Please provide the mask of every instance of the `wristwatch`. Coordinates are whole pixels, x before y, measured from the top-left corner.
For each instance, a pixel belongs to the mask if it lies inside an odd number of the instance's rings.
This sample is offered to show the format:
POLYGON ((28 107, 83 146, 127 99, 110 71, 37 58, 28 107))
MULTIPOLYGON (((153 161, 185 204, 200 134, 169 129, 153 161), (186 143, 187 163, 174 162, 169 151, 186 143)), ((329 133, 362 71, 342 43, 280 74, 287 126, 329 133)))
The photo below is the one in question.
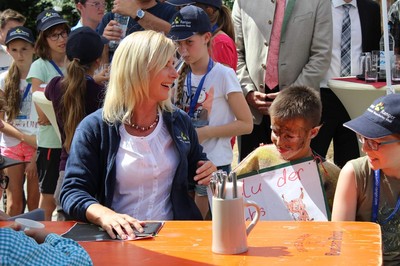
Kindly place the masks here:
POLYGON ((141 9, 138 9, 136 15, 137 16, 133 19, 136 21, 138 21, 144 17, 145 13, 146 12, 141 9))

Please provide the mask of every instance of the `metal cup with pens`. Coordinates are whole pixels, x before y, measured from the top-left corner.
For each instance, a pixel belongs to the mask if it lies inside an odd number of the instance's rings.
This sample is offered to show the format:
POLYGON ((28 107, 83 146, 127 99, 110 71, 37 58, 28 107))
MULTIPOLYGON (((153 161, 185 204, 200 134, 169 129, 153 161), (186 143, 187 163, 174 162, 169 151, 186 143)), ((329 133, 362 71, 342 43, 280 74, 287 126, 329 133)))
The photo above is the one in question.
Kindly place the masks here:
POLYGON ((209 185, 213 195, 212 198, 212 250, 214 253, 225 254, 237 254, 245 252, 248 250, 247 237, 259 220, 260 214, 260 207, 254 202, 244 200, 242 196, 243 187, 243 183, 237 181, 237 176, 235 172, 231 172, 229 175, 223 171, 219 170, 214 172, 209 185), (250 224, 246 228, 244 212, 244 208, 251 206, 255 208, 256 212, 250 224))

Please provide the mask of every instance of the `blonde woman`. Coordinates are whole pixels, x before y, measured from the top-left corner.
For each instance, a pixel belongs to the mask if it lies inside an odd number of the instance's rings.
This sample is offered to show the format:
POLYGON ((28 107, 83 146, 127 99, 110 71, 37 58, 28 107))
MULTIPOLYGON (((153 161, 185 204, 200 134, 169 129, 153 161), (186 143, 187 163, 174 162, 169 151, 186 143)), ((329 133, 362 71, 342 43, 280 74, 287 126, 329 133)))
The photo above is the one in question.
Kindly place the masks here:
POLYGON ((188 195, 188 186, 196 184, 207 185, 216 167, 208 161, 198 142, 198 138, 189 118, 184 112, 174 108, 170 100, 170 88, 177 76, 174 66, 175 44, 162 34, 150 31, 132 33, 122 41, 115 52, 103 109, 95 112, 85 118, 77 128, 72 142, 61 194, 61 202, 64 210, 75 219, 100 225, 114 239, 118 234, 123 240, 134 237, 132 226, 140 231, 144 220, 198 220, 202 217, 192 198, 188 195))

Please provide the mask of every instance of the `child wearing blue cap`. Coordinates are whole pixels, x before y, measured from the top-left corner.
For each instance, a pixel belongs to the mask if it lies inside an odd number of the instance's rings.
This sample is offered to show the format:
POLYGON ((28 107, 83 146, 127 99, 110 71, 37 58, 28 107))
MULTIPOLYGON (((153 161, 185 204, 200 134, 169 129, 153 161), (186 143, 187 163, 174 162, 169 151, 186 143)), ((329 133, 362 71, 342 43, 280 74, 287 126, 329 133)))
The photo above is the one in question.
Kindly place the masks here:
MULTIPOLYGON (((252 117, 235 73, 232 69, 221 64, 213 61, 209 54, 209 49, 211 38, 211 24, 208 16, 201 8, 194 6, 185 6, 175 15, 171 26, 170 37, 178 43, 178 50, 185 63, 178 79, 175 97, 176 105, 188 113, 197 132, 199 140, 209 158, 218 168, 229 172, 233 156, 230 140, 231 137, 250 133, 252 129, 252 117)), ((208 202, 206 188, 202 186, 196 186, 195 199, 204 218, 208 211, 208 202)))
POLYGON ((381 226, 383 249, 383 259, 384 265, 400 265, 400 259, 400 166, 399 162, 400 146, 400 94, 389 94, 374 101, 364 114, 344 124, 344 126, 354 131, 362 145, 362 149, 366 154, 366 156, 349 161, 343 168, 340 173, 335 194, 332 217, 332 221, 369 221, 377 223, 381 226))
MULTIPOLYGON (((35 46, 35 54, 39 57, 32 65, 27 77, 27 81, 32 84, 32 88, 33 92, 42 90, 49 83, 51 79, 57 76, 63 76, 65 71, 65 52, 66 42, 70 29, 66 21, 55 11, 51 9, 41 12, 37 17, 36 24, 39 34, 35 46)), ((61 142, 55 130, 44 113, 37 107, 39 128, 37 136, 37 157, 36 161, 39 177, 40 193, 40 200, 39 207, 46 210, 46 219, 50 220, 55 207, 54 193, 56 186, 59 173, 59 166, 61 151, 61 142)))
POLYGON ((1 134, 0 143, 2 155, 7 156, 13 159, 26 162, 26 164, 22 164, 11 166, 5 169, 5 173, 12 178, 7 190, 7 213, 12 216, 20 214, 24 212, 24 206, 23 202, 24 194, 23 186, 25 181, 25 173, 27 180, 27 202, 29 210, 37 209, 39 201, 38 179, 36 169, 36 145, 37 115, 32 98, 32 91, 31 84, 27 83, 26 78, 34 58, 34 46, 35 40, 30 29, 20 26, 9 30, 6 37, 5 42, 8 52, 14 60, 9 70, 0 74, 0 97, 3 103, 1 117, 3 124, 0 130, 1 134))
POLYGON ((62 148, 59 171, 60 171, 56 189, 54 194, 56 201, 58 216, 58 220, 64 220, 65 216, 59 200, 59 196, 64 175, 64 171, 72 140, 74 134, 77 126, 83 118, 100 108, 103 102, 105 90, 104 85, 96 83, 93 77, 96 69, 100 66, 101 57, 104 46, 109 41, 100 35, 89 27, 81 27, 71 32, 67 40, 66 47, 66 54, 69 61, 67 65, 67 69, 65 77, 54 77, 47 86, 45 91, 45 95, 53 104, 53 108, 56 115, 57 122, 60 132, 62 144, 62 148))

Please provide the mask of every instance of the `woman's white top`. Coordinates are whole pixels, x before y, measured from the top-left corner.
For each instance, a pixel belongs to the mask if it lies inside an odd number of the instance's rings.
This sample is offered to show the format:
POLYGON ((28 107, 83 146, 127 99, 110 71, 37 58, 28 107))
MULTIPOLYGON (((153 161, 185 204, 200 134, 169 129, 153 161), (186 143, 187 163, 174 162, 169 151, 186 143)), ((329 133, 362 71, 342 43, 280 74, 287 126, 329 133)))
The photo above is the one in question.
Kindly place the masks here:
POLYGON ((178 153, 168 130, 163 121, 161 112, 159 112, 159 122, 155 129, 150 135, 143 137, 138 137, 130 135, 126 130, 123 123, 120 127, 121 140, 116 159, 116 183, 112 205, 113 210, 119 213, 127 214, 139 220, 173 220, 172 204, 170 198, 171 189, 173 180, 178 164, 178 153))

